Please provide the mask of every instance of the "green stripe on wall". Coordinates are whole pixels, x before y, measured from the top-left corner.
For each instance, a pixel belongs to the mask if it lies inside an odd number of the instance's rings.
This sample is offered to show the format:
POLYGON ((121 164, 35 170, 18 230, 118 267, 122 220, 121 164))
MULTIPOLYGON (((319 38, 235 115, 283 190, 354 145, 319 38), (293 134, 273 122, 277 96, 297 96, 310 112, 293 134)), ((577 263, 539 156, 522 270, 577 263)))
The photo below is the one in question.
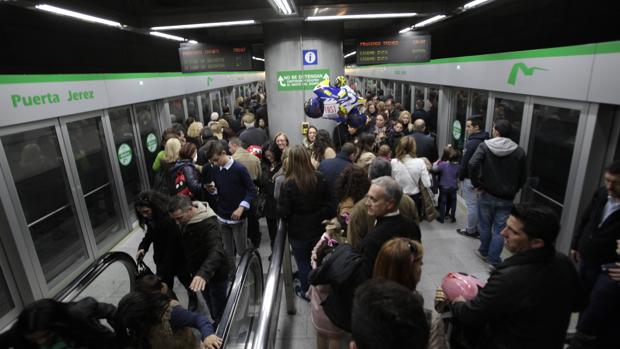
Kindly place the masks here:
POLYGON ((259 71, 236 71, 234 72, 213 72, 191 73, 170 72, 158 73, 121 73, 111 74, 107 73, 95 74, 52 74, 46 75, 42 74, 30 75, 0 75, 0 84, 40 83, 57 82, 91 81, 96 80, 109 80, 132 79, 164 78, 175 77, 202 76, 227 75, 236 74, 242 74, 263 73, 259 71))
POLYGON ((461 63, 473 62, 494 61, 518 59, 539 58, 569 56, 590 55, 595 54, 620 53, 620 41, 619 41, 561 47, 509 52, 458 57, 437 59, 421 63, 400 63, 362 66, 353 67, 350 69, 362 69, 382 67, 411 66, 434 64, 461 63))

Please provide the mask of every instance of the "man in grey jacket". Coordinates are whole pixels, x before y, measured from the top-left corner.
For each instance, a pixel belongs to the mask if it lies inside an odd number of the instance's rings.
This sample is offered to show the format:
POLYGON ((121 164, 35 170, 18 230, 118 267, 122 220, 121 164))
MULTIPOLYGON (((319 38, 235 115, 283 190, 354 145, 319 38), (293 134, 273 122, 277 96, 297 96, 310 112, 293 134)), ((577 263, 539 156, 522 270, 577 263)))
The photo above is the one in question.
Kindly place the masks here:
POLYGON ((513 128, 507 119, 499 119, 494 122, 492 133, 493 138, 480 144, 469 162, 469 173, 473 187, 480 192, 478 222, 481 244, 476 254, 483 259, 493 267, 501 262, 500 256, 504 244, 504 240, 500 233, 504 227, 512 207, 514 198, 525 182, 527 174, 526 169, 526 156, 525 151, 509 138, 513 128))

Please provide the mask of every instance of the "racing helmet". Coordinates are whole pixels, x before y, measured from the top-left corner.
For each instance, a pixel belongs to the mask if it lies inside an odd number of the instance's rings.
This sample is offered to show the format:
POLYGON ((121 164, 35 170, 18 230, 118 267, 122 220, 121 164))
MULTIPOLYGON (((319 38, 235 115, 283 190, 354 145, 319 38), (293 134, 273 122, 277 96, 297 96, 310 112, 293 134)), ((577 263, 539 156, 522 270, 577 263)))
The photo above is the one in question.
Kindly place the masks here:
POLYGON ((443 278, 441 287, 448 300, 452 301, 459 296, 463 296, 466 300, 470 300, 476 297, 479 289, 484 287, 485 283, 470 275, 458 272, 450 272, 443 278))
POLYGON ((341 87, 346 86, 347 82, 345 77, 343 76, 337 76, 334 83, 334 86, 339 87, 341 87))
POLYGON ((260 159, 262 158, 262 147, 257 145, 252 145, 248 147, 247 150, 249 152, 255 156, 260 159))
POLYGON ((324 109, 323 102, 317 97, 312 97, 307 100, 304 105, 304 111, 307 116, 311 118, 321 118, 323 115, 324 109))

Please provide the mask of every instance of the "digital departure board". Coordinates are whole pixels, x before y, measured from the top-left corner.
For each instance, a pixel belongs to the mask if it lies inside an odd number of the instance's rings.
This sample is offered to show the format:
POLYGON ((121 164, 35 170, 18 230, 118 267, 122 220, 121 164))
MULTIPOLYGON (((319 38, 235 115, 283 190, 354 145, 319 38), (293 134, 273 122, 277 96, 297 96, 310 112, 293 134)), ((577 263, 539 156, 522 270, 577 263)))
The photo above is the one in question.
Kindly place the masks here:
POLYGON ((357 65, 364 65, 394 63, 423 62, 430 60, 431 39, 430 35, 424 35, 408 33, 391 38, 383 38, 358 41, 356 53, 357 65))
POLYGON ((228 71, 235 71, 252 70, 252 55, 250 46, 232 46, 197 44, 181 44, 179 50, 182 72, 228 71))

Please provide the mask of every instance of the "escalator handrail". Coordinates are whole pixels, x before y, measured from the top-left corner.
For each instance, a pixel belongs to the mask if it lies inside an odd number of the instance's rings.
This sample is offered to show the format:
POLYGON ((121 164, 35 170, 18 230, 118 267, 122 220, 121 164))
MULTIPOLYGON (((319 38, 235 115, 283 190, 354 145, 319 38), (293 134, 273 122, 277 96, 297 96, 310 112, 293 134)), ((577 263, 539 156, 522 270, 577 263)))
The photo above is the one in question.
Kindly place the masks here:
POLYGON ((116 251, 106 253, 97 259, 70 283, 61 290, 54 298, 55 300, 63 302, 71 302, 80 294, 105 270, 114 263, 119 262, 127 269, 129 276, 130 290, 134 290, 134 282, 138 271, 136 263, 132 256, 124 252, 116 251))
POLYGON ((267 349, 269 345, 271 337, 273 318, 279 316, 279 311, 274 311, 279 304, 280 299, 279 295, 282 264, 284 255, 284 249, 287 248, 286 243, 286 236, 285 225, 282 220, 279 220, 277 233, 273 245, 272 258, 269 267, 263 295, 263 299, 257 326, 252 347, 254 349, 267 349))
POLYGON ((248 273, 252 271, 251 267, 253 263, 257 262, 260 269, 260 280, 255 280, 257 285, 260 285, 262 290, 263 284, 263 276, 261 259, 257 250, 253 249, 245 252, 241 258, 235 274, 235 278, 231 287, 227 302, 219 324, 216 330, 216 335, 222 339, 223 343, 226 343, 227 337, 231 326, 235 316, 240 297, 241 297, 244 285, 248 276, 248 273))

